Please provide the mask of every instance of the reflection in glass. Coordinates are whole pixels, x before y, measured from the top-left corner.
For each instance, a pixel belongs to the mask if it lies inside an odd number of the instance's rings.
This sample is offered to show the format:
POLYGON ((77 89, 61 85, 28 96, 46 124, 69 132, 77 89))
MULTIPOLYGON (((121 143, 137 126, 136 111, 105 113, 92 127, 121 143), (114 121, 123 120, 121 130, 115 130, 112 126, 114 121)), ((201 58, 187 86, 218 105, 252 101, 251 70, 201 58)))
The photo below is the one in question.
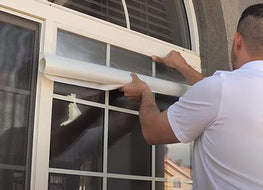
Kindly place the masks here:
POLYGON ((48 190, 86 190, 84 189, 91 190, 102 190, 102 179, 97 177, 90 177, 73 175, 55 174, 50 174, 49 177, 49 183, 48 190))
POLYGON ((174 70, 170 69, 163 64, 161 63, 156 63, 156 77, 162 79, 170 81, 183 83, 187 83, 187 82, 181 73, 180 73, 176 70, 174 70))
POLYGON ((190 49, 191 48, 190 43, 190 34, 188 26, 188 22, 183 0, 157 0, 159 1, 151 0, 144 1, 138 0, 134 0, 132 1, 126 1, 128 9, 130 20, 131 25, 131 29, 145 34, 162 40, 171 43, 190 49))
POLYGON ((27 121, 28 123, 29 104, 28 100, 29 96, 22 95, 4 92, 0 91, 0 100, 1 98, 0 105, 0 164, 5 164, 24 165, 26 160, 27 130, 28 130, 27 121))
POLYGON ((66 95, 76 94, 76 98, 95 102, 104 103, 105 99, 105 92, 100 90, 91 89, 82 87, 76 86, 60 83, 55 82, 54 85, 54 92, 55 94, 66 95))
POLYGON ((95 0, 87 0, 83 1, 77 0, 49 0, 47 1, 53 2, 59 5, 61 5, 80 12, 97 18, 102 19, 121 26, 126 26, 126 22, 123 8, 121 0, 99 0, 101 1, 95 0))
POLYGON ((79 170, 102 171, 103 138, 103 109, 88 106, 78 105, 77 106, 81 113, 81 115, 76 118, 71 122, 64 126, 61 126, 61 123, 68 120, 69 108, 69 102, 54 99, 53 103, 51 131, 50 162, 50 167, 57 168, 63 168, 79 170))
MULTIPOLYGON (((192 181, 192 173, 191 168, 190 153, 191 151, 190 144, 183 144, 179 143, 181 144, 161 145, 156 146, 156 176, 159 177, 170 178, 189 183, 193 182, 192 181)), ((164 187, 170 186, 169 182, 168 184, 163 184, 166 186, 164 187)))
POLYGON ((108 164, 108 172, 113 173, 150 176, 151 174, 151 146, 147 145, 144 140, 141 130, 139 122, 138 116, 112 111, 110 111, 109 116, 109 127, 108 164))
POLYGON ((10 24, 0 21, 0 73, 1 71, 0 78, 0 84, 6 86, 28 90, 30 90, 32 65, 33 58, 34 52, 34 45, 35 41, 34 36, 35 31, 14 25, 10 24))
POLYGON ((2 169, 0 168, 0 185, 1 190, 25 190, 25 172, 12 170, 8 170, 2 169))
POLYGON ((131 101, 124 97, 123 92, 121 92, 118 90, 112 90, 114 91, 110 91, 110 105, 124 108, 134 110, 139 110, 140 104, 139 102, 131 101))
POLYGON ((110 63, 111 67, 128 71, 146 75, 151 76, 152 74, 152 62, 150 57, 143 55, 127 50, 123 49, 113 46, 111 46, 111 59, 110 63))
POLYGON ((156 182, 156 189, 159 190, 191 190, 193 189, 192 185, 192 181, 190 180, 177 180, 175 179, 174 181, 164 182, 156 182))
POLYGON ((151 182, 149 181, 130 180, 117 179, 108 179, 108 184, 107 189, 110 190, 151 190, 151 182))
POLYGON ((104 65, 106 64, 106 44, 101 42, 90 39, 82 36, 65 31, 61 30, 58 30, 57 39, 57 46, 56 53, 57 55, 83 61, 97 64, 104 65))

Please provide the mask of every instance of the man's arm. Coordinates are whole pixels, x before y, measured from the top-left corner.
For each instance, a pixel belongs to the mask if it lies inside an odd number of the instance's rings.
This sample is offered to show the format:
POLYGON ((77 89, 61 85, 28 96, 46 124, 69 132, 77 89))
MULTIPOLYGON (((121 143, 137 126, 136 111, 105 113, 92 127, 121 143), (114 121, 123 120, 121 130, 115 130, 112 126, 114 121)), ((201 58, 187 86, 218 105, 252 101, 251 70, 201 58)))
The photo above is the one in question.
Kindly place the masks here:
POLYGON ((180 53, 174 50, 173 50, 169 52, 166 57, 162 58, 161 58, 157 56, 152 56, 152 59, 153 61, 163 63, 170 68, 178 70, 186 79, 190 85, 194 85, 197 82, 205 78, 205 76, 198 72, 189 65, 186 61, 181 55, 180 53))
POLYGON ((167 115, 167 111, 161 112, 160 111, 156 104, 151 91, 147 84, 139 79, 136 74, 132 73, 132 82, 124 86, 121 90, 124 91, 124 95, 128 98, 132 100, 137 100, 141 101, 140 111, 139 116, 143 134, 145 139, 147 143, 152 144, 176 143, 179 142, 172 130, 168 121, 167 115))
MULTIPOLYGON (((141 101, 140 111, 139 116, 142 129, 145 140, 150 144, 176 143, 180 142, 175 135, 172 129, 168 120, 167 111, 161 112, 160 111, 156 104, 151 91, 145 82, 141 81, 136 75, 132 73, 132 82, 126 85, 121 89, 126 97, 132 100, 137 100, 141 101)), ((180 53, 173 50, 166 57, 162 58, 156 56, 152 56, 153 61, 165 63, 164 64, 169 67, 177 70, 186 78, 190 85, 192 85, 201 80, 205 78, 202 74, 196 71, 189 65, 187 63, 180 53)))

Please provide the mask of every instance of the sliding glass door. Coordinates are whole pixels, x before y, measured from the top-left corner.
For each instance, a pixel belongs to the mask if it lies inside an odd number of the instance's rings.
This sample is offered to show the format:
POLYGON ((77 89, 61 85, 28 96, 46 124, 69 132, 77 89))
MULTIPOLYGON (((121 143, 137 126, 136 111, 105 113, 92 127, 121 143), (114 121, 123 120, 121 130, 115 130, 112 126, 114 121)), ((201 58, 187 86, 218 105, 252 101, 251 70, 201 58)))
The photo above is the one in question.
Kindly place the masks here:
POLYGON ((31 159, 33 132, 34 110, 35 101, 36 81, 38 60, 39 42, 39 24, 21 18, 0 12, 0 100, 0 173, 0 185, 1 189, 10 190, 20 190, 29 189, 31 164, 31 159))

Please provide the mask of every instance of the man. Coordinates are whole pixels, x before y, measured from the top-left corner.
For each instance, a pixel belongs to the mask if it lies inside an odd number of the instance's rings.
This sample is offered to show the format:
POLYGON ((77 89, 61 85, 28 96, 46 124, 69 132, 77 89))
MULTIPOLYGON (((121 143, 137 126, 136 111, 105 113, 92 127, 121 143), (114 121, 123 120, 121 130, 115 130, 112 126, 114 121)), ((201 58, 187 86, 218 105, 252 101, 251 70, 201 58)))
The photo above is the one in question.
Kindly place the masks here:
POLYGON ((238 24, 237 31, 234 36, 234 40, 232 50, 232 63, 234 71, 230 72, 224 71, 218 71, 212 76, 207 78, 192 69, 181 56, 177 51, 171 51, 164 59, 153 55, 152 59, 158 62, 162 62, 169 67, 176 69, 183 74, 191 85, 193 85, 179 101, 170 106, 166 111, 160 112, 156 105, 150 89, 147 84, 140 80, 135 74, 131 74, 133 81, 122 88, 125 96, 131 99, 138 99, 141 101, 140 114, 139 116, 144 136, 148 143, 153 144, 187 142, 195 141, 194 148, 194 158, 193 169, 194 189, 205 190, 220 190, 247 189, 252 190, 263 189, 263 4, 258 4, 249 7, 244 11, 238 24))

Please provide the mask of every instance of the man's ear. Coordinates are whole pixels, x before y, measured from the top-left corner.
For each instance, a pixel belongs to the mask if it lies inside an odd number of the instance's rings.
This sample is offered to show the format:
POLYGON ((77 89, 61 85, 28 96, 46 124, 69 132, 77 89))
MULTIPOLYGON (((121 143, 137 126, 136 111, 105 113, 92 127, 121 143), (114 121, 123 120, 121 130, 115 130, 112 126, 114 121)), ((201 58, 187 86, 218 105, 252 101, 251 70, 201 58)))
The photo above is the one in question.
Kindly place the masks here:
POLYGON ((235 32, 234 37, 234 45, 236 49, 237 50, 238 50, 242 47, 243 43, 243 39, 240 33, 239 32, 235 32))

